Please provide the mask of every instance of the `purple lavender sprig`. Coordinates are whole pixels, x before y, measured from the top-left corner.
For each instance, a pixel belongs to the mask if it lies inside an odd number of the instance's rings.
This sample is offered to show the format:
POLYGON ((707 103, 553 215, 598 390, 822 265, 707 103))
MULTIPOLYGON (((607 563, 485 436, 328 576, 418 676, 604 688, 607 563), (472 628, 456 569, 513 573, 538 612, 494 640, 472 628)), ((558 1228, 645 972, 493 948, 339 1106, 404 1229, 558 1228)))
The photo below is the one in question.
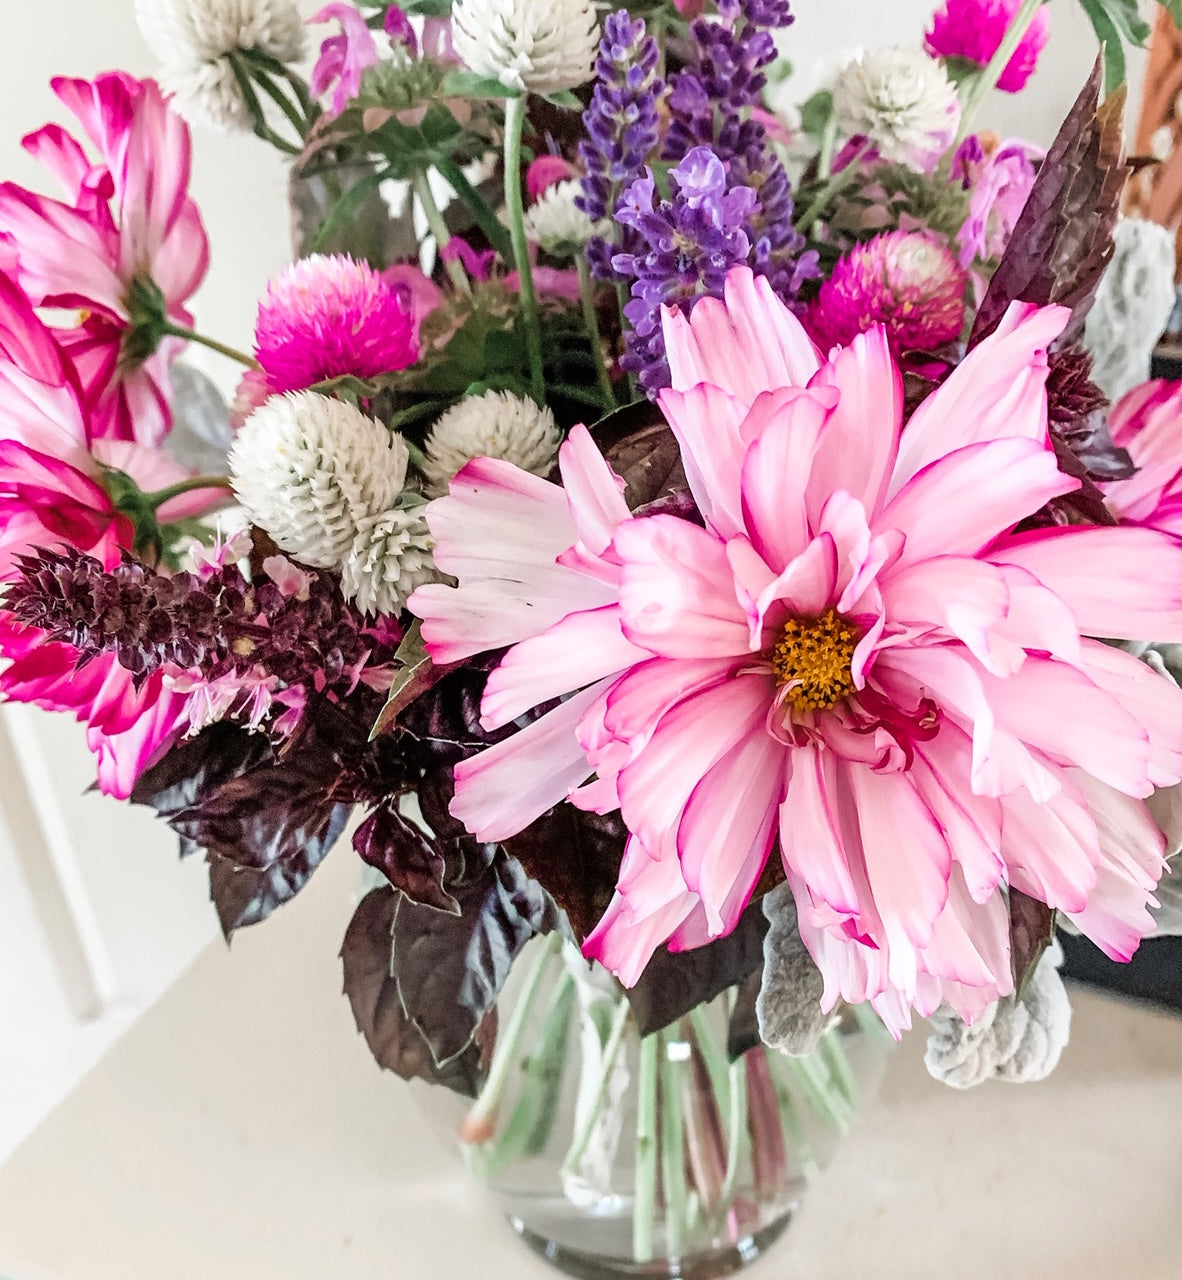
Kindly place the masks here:
POLYGON ((727 272, 734 265, 748 262, 752 246, 745 228, 757 198, 750 187, 730 187, 723 163, 708 146, 693 149, 669 175, 673 192, 671 200, 658 200, 652 174, 637 180, 625 191, 617 210, 618 222, 635 232, 642 246, 634 253, 617 253, 611 260, 615 270, 633 281, 625 315, 633 326, 627 335, 627 349, 621 364, 629 372, 637 374, 641 387, 651 396, 671 381, 661 326, 661 307, 672 304, 688 307, 700 296, 721 296, 727 272))
MULTIPOLYGON (((659 50, 656 41, 647 34, 643 19, 633 20, 625 9, 606 17, 595 70, 596 84, 583 119, 586 137, 578 147, 585 171, 578 205, 594 221, 614 216, 622 192, 645 173, 647 163, 656 149, 659 137, 658 102, 665 88, 658 74, 659 50)), ((613 246, 598 236, 588 247, 588 259, 594 276, 601 280, 613 279, 610 263, 613 246)))
POLYGON ((18 620, 78 649, 80 663, 104 653, 113 653, 122 667, 141 679, 166 666, 197 673, 206 681, 259 669, 288 686, 305 685, 320 691, 351 688, 364 665, 392 661, 399 636, 385 636, 341 596, 339 583, 326 574, 307 574, 306 589, 290 595, 269 579, 249 583, 235 566, 225 566, 206 578, 183 572, 168 577, 129 559, 107 572, 96 558, 71 548, 59 551, 38 548, 34 553, 16 558, 20 575, 5 585, 2 605, 18 620))

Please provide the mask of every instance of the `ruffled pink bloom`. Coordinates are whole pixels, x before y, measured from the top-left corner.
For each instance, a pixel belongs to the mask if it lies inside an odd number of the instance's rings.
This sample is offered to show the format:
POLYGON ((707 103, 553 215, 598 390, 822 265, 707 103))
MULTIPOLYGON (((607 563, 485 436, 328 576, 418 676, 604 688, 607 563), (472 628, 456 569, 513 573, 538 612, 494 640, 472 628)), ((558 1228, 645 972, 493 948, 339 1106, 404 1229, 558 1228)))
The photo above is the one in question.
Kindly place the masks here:
POLYGON ((931 351, 959 337, 964 324, 967 276, 941 238, 930 231, 893 231, 885 233, 855 247, 839 260, 808 311, 807 325, 822 349, 850 343, 856 335, 879 323, 885 328, 892 352, 931 351))
POLYGON ((563 799, 605 812, 618 805, 631 834, 615 899, 584 950, 633 983, 658 945, 691 948, 732 929, 776 845, 797 901, 802 936, 825 976, 824 1006, 869 1000, 896 1032, 945 1001, 970 1020, 1012 987, 1006 885, 1057 907, 1112 957, 1127 959, 1154 924, 1147 909, 1163 867, 1163 842, 1143 799, 1182 776, 1182 692, 1128 654, 1087 637, 1182 639, 1182 543, 1151 528, 1069 526, 1015 533, 1015 526, 1078 483, 1059 471, 1047 432, 1046 347, 1062 331, 1067 312, 1015 303, 993 336, 978 346, 903 426, 902 380, 879 327, 823 360, 792 313, 747 268, 732 270, 724 296, 663 317, 673 385, 660 396, 705 526, 667 515, 628 518, 614 478, 583 432, 564 447, 561 489, 497 462, 474 461, 428 513, 440 564, 460 585, 422 587, 411 599, 429 649, 442 660, 512 645, 486 686, 482 723, 505 726, 546 700, 571 696, 511 737, 457 766, 454 811, 482 840, 504 839, 563 799))
MULTIPOLYGON (((934 14, 931 28, 926 35, 927 51, 937 57, 963 59, 983 68, 992 59, 1021 7, 1021 0, 945 0, 943 8, 934 14)), ((1016 93, 1022 90, 1035 70, 1039 57, 1048 40, 1050 15, 1048 4, 1043 4, 999 78, 997 87, 1005 92, 1016 93)))
POLYGON ((133 281, 150 281, 161 293, 171 321, 188 328, 192 318, 184 308, 202 279, 208 264, 208 243, 197 207, 188 195, 191 142, 186 124, 167 106, 156 83, 112 72, 89 81, 61 78, 52 81, 56 94, 78 119, 95 155, 59 125, 47 125, 24 139, 24 147, 47 168, 66 193, 61 202, 9 183, 0 184, 0 222, 16 250, 18 282, 36 305, 80 311, 77 324, 58 333, 83 383, 95 435, 158 444, 170 427, 167 369, 180 344, 168 338, 151 354, 136 353, 129 296, 133 281))
POLYGON ((1155 380, 1146 383, 1125 395, 1112 409, 1108 424, 1114 442, 1129 451, 1137 470, 1128 480, 1103 485, 1107 504, 1122 521, 1147 526, 1182 538, 1182 382, 1155 380))
MULTIPOLYGON (((98 463, 87 447, 91 426, 73 368, 22 292, 0 275, 0 582, 13 574, 15 558, 39 547, 71 546, 87 551, 112 569, 132 542, 133 528, 98 481, 98 463)), ((100 789, 126 798, 139 772, 179 735, 183 701, 166 692, 157 677, 136 689, 129 673, 107 656, 77 668, 78 652, 66 644, 48 642, 39 630, 18 626, 0 609, 0 696, 57 711, 68 711, 87 724, 87 742, 97 758, 100 789)), ((105 440, 94 446, 112 451, 109 461, 145 480, 166 475, 165 484, 182 475, 171 463, 161 469, 155 453, 129 443, 105 440)))
POLYGON ((329 111, 332 116, 339 115, 351 100, 359 95, 362 73, 379 60, 376 42, 362 15, 351 3, 329 3, 307 20, 309 25, 338 22, 342 33, 325 39, 312 72, 310 88, 314 97, 320 97, 333 88, 329 111))
POLYGON ((987 154, 979 137, 970 136, 959 148, 953 161, 952 177, 960 179, 970 194, 969 214, 957 235, 960 265, 967 268, 977 261, 986 262, 1002 256, 1032 190, 1037 174, 1033 161, 1042 158, 1042 150, 1020 140, 1008 140, 995 145, 987 154))
POLYGON ((294 262, 272 281, 259 305, 255 336, 255 351, 273 394, 305 389, 325 379, 346 375, 366 378, 408 367, 418 356, 411 315, 401 291, 367 263, 341 255, 316 255, 294 262))

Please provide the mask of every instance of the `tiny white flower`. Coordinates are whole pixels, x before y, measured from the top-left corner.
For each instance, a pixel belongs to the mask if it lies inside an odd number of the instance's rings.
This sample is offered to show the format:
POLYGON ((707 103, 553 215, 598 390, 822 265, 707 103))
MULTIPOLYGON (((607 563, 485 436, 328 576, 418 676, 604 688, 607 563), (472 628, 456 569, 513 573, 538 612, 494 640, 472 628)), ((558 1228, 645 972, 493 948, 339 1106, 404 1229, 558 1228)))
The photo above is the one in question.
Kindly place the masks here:
POLYGON ((582 192, 582 184, 575 179, 552 184, 525 213, 525 227, 527 238, 548 254, 558 257, 569 257, 581 252, 595 235, 603 234, 606 223, 596 224, 575 202, 582 192))
POLYGON ((234 491, 254 524, 263 529, 279 547, 304 564, 320 568, 339 568, 350 554, 363 521, 390 508, 403 488, 409 455, 402 437, 351 405, 310 391, 271 397, 246 420, 228 457, 234 491))
POLYGON ((352 600, 364 615, 393 615, 400 612, 410 594, 418 587, 438 578, 432 555, 433 542, 420 506, 410 510, 394 509, 366 518, 359 527, 350 553, 342 565, 342 590, 346 599, 352 600))
POLYGON ((254 49, 285 64, 300 60, 305 50, 305 34, 297 0, 136 0, 136 17, 146 42, 163 64, 158 77, 163 88, 174 95, 176 107, 189 121, 222 130, 250 126, 249 114, 228 56, 236 51, 254 49))
POLYGON ((532 399, 519 397, 507 392, 489 391, 466 399, 444 412, 436 422, 426 442, 424 473, 430 495, 437 496, 447 492, 452 477, 472 458, 487 457, 503 459, 525 470, 541 476, 547 475, 553 466, 561 439, 553 414, 547 406, 539 407, 532 399))
POLYGON ((846 136, 867 135, 884 159, 928 171, 954 140, 960 119, 960 105, 956 90, 942 65, 919 49, 895 47, 864 52, 850 61, 834 82, 834 108, 838 123, 846 136))
POLYGON ((480 75, 495 78, 509 88, 541 94, 552 94, 578 87, 590 79, 599 40, 599 30, 593 5, 586 0, 456 0, 452 10, 452 36, 455 50, 468 68, 480 75))

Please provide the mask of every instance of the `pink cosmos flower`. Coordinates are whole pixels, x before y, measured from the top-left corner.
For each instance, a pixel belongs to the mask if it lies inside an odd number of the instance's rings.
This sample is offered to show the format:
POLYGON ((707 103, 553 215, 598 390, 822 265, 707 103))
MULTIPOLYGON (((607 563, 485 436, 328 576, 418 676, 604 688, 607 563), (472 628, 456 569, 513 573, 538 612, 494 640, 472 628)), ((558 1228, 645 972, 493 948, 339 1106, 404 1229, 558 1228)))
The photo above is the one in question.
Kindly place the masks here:
POLYGON ((418 358, 411 313, 401 290, 367 263, 341 255, 315 255, 292 263, 270 283, 258 309, 255 337, 257 357, 273 394, 305 389, 327 378, 350 374, 363 378, 405 368, 418 358))
POLYGON ((167 368, 180 343, 168 338, 154 348, 133 325, 132 286, 149 283, 160 291, 168 318, 184 328, 193 320, 184 307, 202 279, 208 264, 208 243, 197 207, 189 197, 190 141, 187 125, 167 106, 156 83, 112 72, 91 82, 60 77, 52 82, 55 93, 77 118, 95 154, 60 126, 49 124, 24 139, 25 148, 44 164, 65 191, 61 202, 9 183, 0 184, 0 221, 16 253, 18 282, 36 305, 79 311, 77 323, 58 334, 81 378, 95 435, 157 445, 169 428, 167 368))
POLYGON ((895 230, 858 245, 838 261, 831 275, 824 281, 807 315, 807 326, 823 349, 847 343, 876 323, 884 326, 892 352, 931 351, 959 337, 964 324, 967 277, 941 238, 930 231, 895 230))
POLYGON ((945 1001, 970 1020, 1012 987, 1006 885, 1057 907, 1112 957, 1128 958, 1148 930, 1164 845, 1143 798, 1182 776, 1182 692, 1129 655, 1088 636, 1182 638, 1182 544, 1152 528, 1071 526, 1015 531, 1023 520, 1078 483, 1058 470, 1047 430, 1045 347, 1063 330, 1067 312, 1014 304, 993 336, 974 350, 903 426, 902 383, 880 326, 822 360, 793 314, 747 268, 732 270, 724 296, 663 317, 672 381, 659 402, 676 436, 703 525, 668 515, 628 517, 617 482, 583 430, 563 447, 561 489, 492 460, 473 461, 428 512, 440 565, 459 585, 422 587, 412 598, 429 650, 442 661, 510 645, 484 692, 483 724, 505 726, 546 700, 570 696, 511 737, 456 767, 454 813, 482 840, 506 838, 562 799, 604 812, 618 806, 631 834, 615 898, 584 950, 633 983, 658 945, 691 948, 732 929, 776 846, 797 902, 802 936, 825 977, 824 1006, 869 1000, 896 1032, 945 1001))
POLYGON ((991 138, 992 149, 986 150, 980 137, 970 136, 959 148, 953 160, 952 177, 959 178, 970 193, 969 215, 957 235, 960 266, 967 268, 977 261, 986 262, 1003 254, 1032 189, 1037 174, 1033 161, 1042 158, 1042 150, 1020 140, 1000 141, 991 138))
POLYGON ((376 42, 364 18, 352 4, 337 2, 328 4, 307 20, 309 25, 336 22, 340 25, 341 34, 324 39, 311 77, 310 90, 315 97, 322 97, 329 89, 333 89, 329 110, 331 116, 340 115, 350 100, 359 95, 362 73, 379 60, 376 42))
MULTIPOLYGON (((1021 0, 945 0, 943 8, 933 15, 932 26, 926 35, 926 48, 936 57, 964 59, 983 68, 993 57, 1021 7, 1021 0)), ((997 87, 1006 93, 1017 93, 1023 89, 1034 71, 1049 34, 1049 5, 1043 4, 999 78, 997 87)))
MULTIPOLYGON (((133 529, 99 482, 99 464, 88 447, 91 426, 74 369, 23 293, 6 277, 0 275, 0 583, 13 572, 15 558, 37 547, 73 546, 90 553, 112 569, 132 542, 133 529)), ((97 758, 99 787, 125 799, 142 769, 179 735, 184 700, 167 691, 158 677, 136 688, 129 673, 107 656, 78 668, 78 653, 70 645, 48 642, 38 629, 20 627, 0 608, 0 659, 7 664, 0 674, 0 696, 74 714, 87 724, 87 742, 97 758)), ((127 442, 101 440, 93 446, 104 451, 109 465, 121 467, 147 486, 163 487, 186 474, 151 451, 127 442)), ((210 495, 193 495, 172 514, 175 519, 204 509, 210 495)))
POLYGON ((1122 521, 1147 526, 1182 538, 1182 382, 1155 380, 1146 383, 1125 395, 1111 410, 1108 425, 1114 442, 1129 451, 1138 469, 1128 480, 1104 486, 1107 504, 1122 521))

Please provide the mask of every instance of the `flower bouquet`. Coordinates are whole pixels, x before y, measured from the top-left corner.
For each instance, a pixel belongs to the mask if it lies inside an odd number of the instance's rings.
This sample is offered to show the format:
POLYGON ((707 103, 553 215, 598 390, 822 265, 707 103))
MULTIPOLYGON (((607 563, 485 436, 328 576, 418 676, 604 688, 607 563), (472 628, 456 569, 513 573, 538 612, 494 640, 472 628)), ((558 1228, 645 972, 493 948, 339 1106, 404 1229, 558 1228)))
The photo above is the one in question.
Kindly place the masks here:
POLYGON ((116 73, 53 85, 81 132, 49 124, 24 140, 65 191, 59 199, 0 184, 0 692, 82 720, 105 794, 151 806, 209 866, 211 897, 227 939, 298 894, 355 815, 351 845, 373 876, 343 940, 345 994, 380 1065, 474 1099, 460 1127, 471 1164, 503 1192, 517 1229, 579 1273, 712 1274, 747 1260, 782 1227, 800 1181, 853 1112, 864 1044, 930 1018, 929 1070, 953 1085, 1042 1078, 1059 1060, 1070 1018, 1052 938, 1063 926, 1124 960, 1155 927, 1182 777, 1182 697, 1169 669, 1182 634, 1182 388, 1147 381, 1148 348, 1172 305, 1170 237, 1148 224, 1121 223, 1123 37, 1146 36, 1117 0, 1083 0, 1107 48, 1049 150, 984 132, 977 117, 991 90, 1021 91, 1048 41, 1048 8, 1034 0, 946 0, 921 43, 855 54, 799 101, 788 0, 688 0, 601 12, 584 0, 330 3, 310 20, 331 30, 306 78, 304 26, 293 0, 137 0, 142 29, 164 64, 156 82, 116 73), (297 257, 259 301, 253 353, 201 333, 186 306, 208 269, 207 237, 189 191, 188 121, 252 132, 290 157, 297 257), (194 471, 193 373, 175 360, 195 342, 245 366, 234 402, 204 435, 225 466, 194 471), (1166 286, 1117 303, 1114 257, 1161 264, 1166 286), (1112 316, 1132 308, 1146 344, 1112 364, 1112 316))

